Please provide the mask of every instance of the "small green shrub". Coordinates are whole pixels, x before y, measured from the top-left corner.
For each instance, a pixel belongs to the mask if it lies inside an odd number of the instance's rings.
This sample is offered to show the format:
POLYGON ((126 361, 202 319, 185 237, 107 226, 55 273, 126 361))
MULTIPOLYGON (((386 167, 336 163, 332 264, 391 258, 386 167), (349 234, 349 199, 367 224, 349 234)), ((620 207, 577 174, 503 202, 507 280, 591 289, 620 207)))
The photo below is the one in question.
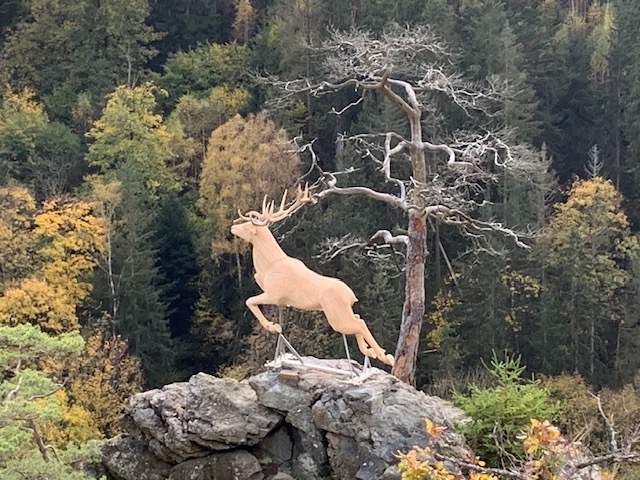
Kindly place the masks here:
POLYGON ((523 458, 525 453, 522 445, 516 437, 527 429, 531 419, 554 420, 561 409, 559 404, 551 400, 547 391, 536 379, 527 380, 521 377, 526 367, 520 365, 520 360, 507 357, 504 361, 498 360, 494 353, 489 371, 497 379, 497 385, 489 388, 481 388, 472 384, 467 395, 455 393, 452 400, 472 419, 459 426, 469 445, 478 456, 486 460, 489 465, 496 467, 506 467, 514 464, 514 460, 523 458))
MULTIPOLYGON (((561 406, 560 414, 556 424, 568 438, 575 439, 579 438, 584 443, 593 451, 595 439, 598 444, 597 438, 592 435, 602 430, 598 427, 602 422, 595 398, 590 394, 591 388, 579 374, 572 374, 564 373, 556 376, 541 377, 542 384, 549 393, 550 398, 557 401, 561 406)), ((608 448, 608 441, 605 434, 605 448, 608 448)), ((597 453, 603 452, 600 448, 595 448, 597 453)))

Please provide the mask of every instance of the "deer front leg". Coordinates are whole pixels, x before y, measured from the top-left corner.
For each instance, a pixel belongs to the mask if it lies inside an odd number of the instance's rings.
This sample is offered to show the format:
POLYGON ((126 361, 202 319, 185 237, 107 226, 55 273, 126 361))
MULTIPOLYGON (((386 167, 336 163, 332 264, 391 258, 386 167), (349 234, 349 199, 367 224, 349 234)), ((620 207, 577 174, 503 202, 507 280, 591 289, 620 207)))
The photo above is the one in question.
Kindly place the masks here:
POLYGON ((262 326, 264 328, 270 332, 277 333, 281 333, 282 329, 281 325, 267 320, 263 313, 262 313, 258 305, 269 304, 275 304, 266 292, 262 294, 248 298, 245 303, 250 310, 258 320, 262 326))

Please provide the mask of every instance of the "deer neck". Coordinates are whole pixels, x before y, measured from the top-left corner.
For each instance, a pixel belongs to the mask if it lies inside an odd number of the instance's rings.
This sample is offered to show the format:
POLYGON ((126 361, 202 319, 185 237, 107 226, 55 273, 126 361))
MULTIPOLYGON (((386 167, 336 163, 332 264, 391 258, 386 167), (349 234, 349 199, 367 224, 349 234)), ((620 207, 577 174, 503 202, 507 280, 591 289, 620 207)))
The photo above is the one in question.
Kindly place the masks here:
POLYGON ((273 236, 268 227, 259 227, 258 232, 253 240, 253 257, 254 267, 257 272, 263 271, 276 261, 286 258, 287 256, 281 248, 273 236))

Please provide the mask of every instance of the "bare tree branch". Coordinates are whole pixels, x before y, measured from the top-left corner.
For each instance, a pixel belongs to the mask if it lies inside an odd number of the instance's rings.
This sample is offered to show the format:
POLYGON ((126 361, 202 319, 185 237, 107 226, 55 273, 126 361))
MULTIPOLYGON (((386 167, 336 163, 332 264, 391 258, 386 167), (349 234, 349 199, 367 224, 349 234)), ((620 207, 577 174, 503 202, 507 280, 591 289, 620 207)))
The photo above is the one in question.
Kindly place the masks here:
POLYGON ((640 427, 637 425, 633 432, 629 437, 624 439, 624 444, 620 445, 618 441, 618 435, 613 418, 606 415, 600 396, 589 392, 596 402, 599 414, 607 427, 609 431, 609 437, 610 451, 606 454, 590 458, 583 461, 572 462, 568 462, 562 470, 563 478, 571 479, 578 471, 591 466, 606 463, 635 463, 640 462, 640 454, 634 449, 640 442, 640 427))
POLYGON ((364 96, 361 96, 359 99, 354 102, 352 102, 346 106, 339 110, 334 109, 332 106, 331 113, 338 115, 338 116, 342 114, 353 107, 358 105, 364 100, 364 96))
POLYGON ((345 235, 339 238, 325 238, 318 246, 321 251, 313 257, 320 260, 321 263, 326 263, 341 255, 349 253, 348 258, 355 263, 359 264, 361 260, 373 262, 382 267, 391 279, 404 271, 405 257, 403 253, 394 248, 394 245, 400 244, 404 244, 404 235, 393 236, 389 231, 389 243, 383 243, 386 236, 383 232, 380 236, 376 236, 380 231, 368 241, 362 239, 351 234, 345 235))
POLYGON ((322 241, 320 245, 321 250, 319 254, 315 255, 314 258, 317 258, 323 263, 330 261, 347 251, 353 249, 358 249, 366 247, 367 243, 361 239, 350 234, 348 234, 338 238, 327 238, 322 241))
POLYGON ((316 190, 322 186, 322 190, 313 194, 313 199, 316 201, 332 194, 343 195, 361 195, 387 203, 392 206, 398 208, 404 208, 404 200, 393 195, 378 191, 365 187, 337 187, 337 173, 328 173, 323 171, 319 166, 317 160, 317 156, 313 148, 313 141, 299 147, 301 153, 307 151, 311 156, 311 165, 309 174, 313 168, 318 171, 322 176, 312 187, 316 190))
POLYGON ((7 406, 9 402, 13 400, 18 393, 22 384, 23 376, 20 376, 16 385, 12 390, 8 392, 3 403, 4 403, 5 407, 7 406))
POLYGON ((381 242, 388 245, 402 244, 405 245, 407 244, 409 240, 407 235, 399 235, 395 236, 391 234, 388 230, 379 230, 369 239, 369 244, 374 243, 378 244, 381 242))
POLYGON ((324 181, 326 188, 314 194, 314 198, 321 199, 332 194, 339 195, 361 195, 376 200, 384 202, 396 208, 405 209, 405 203, 399 198, 393 195, 382 192, 379 192, 367 187, 358 186, 346 187, 340 187, 336 186, 337 182, 336 176, 331 173, 326 173, 324 181))
POLYGON ((53 395, 64 387, 64 384, 57 384, 56 388, 53 390, 49 392, 42 394, 34 395, 28 398, 28 401, 32 401, 40 399, 46 398, 53 395))

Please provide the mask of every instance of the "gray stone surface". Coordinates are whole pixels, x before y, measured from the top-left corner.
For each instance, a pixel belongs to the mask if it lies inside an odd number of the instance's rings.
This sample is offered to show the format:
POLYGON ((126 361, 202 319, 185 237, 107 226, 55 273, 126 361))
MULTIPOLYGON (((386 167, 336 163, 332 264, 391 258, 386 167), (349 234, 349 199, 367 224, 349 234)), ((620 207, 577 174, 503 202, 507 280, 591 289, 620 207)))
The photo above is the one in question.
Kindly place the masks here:
POLYGON ((335 383, 327 387, 312 409, 313 423, 323 431, 327 432, 333 468, 344 472, 341 478, 379 478, 390 464, 395 463, 397 451, 407 451, 415 445, 430 445, 431 439, 426 433, 423 419, 428 418, 437 423, 448 427, 440 439, 450 451, 462 454, 465 439, 455 431, 452 423, 465 418, 461 411, 438 397, 430 397, 389 375, 377 375, 362 384, 335 383), (355 458, 361 463, 361 469, 355 470, 355 458))
MULTIPOLYGON (((102 450, 104 466, 120 480, 272 480, 281 478, 299 480, 399 480, 396 452, 410 450, 414 445, 427 446, 446 451, 447 456, 462 458, 466 449, 463 437, 455 431, 454 423, 465 419, 461 411, 442 399, 425 395, 381 370, 373 369, 366 379, 356 379, 310 370, 301 371, 290 369, 283 371, 268 371, 242 382, 199 374, 185 382, 168 385, 161 389, 140 393, 131 398, 126 411, 129 435, 117 437, 106 442, 102 450), (436 446, 425 431, 424 418, 448 427, 440 436, 436 446)), ((595 469, 572 478, 583 480, 601 480, 595 469)))
MULTIPOLYGON (((125 466, 127 460, 139 466, 155 458, 161 468, 153 479, 189 480, 226 479, 241 471, 246 478, 267 479, 278 473, 291 475, 295 480, 320 480, 330 475, 336 480, 377 480, 397 461, 395 454, 417 445, 426 445, 430 442, 424 430, 424 417, 451 426, 453 421, 462 418, 461 412, 439 398, 427 396, 380 370, 373 369, 367 379, 356 379, 315 370, 268 371, 242 382, 201 374, 195 375, 187 382, 177 383, 135 395, 130 400, 126 410, 131 437, 136 439, 136 448, 143 448, 146 454, 135 460, 113 448, 103 451, 105 466, 125 480, 141 480, 136 468, 125 466), (211 478, 212 471, 225 471, 211 478)), ((463 450, 463 437, 451 430, 445 435, 449 451, 463 450)), ((339 361, 327 361, 327 365, 339 365, 339 361)))
POLYGON ((254 448, 252 449, 252 453, 258 457, 264 463, 273 463, 280 465, 291 461, 293 454, 293 444, 285 425, 271 433, 254 448))
POLYGON ((144 444, 128 435, 119 435, 104 442, 101 448, 103 463, 108 471, 117 479, 130 480, 130 479, 143 480, 166 480, 173 466, 155 457, 144 444))
POLYGON ((131 418, 136 427, 148 441, 149 448, 159 459, 174 463, 209 455, 211 451, 232 449, 241 446, 249 446, 257 444, 282 422, 283 415, 258 404, 256 393, 247 382, 240 382, 230 379, 222 379, 204 374, 196 374, 187 382, 170 384, 159 390, 152 390, 135 395, 130 399, 126 412, 131 418))
POLYGON ((295 480, 294 478, 287 474, 282 472, 279 472, 270 479, 268 480, 295 480))
POLYGON ((188 460, 177 465, 173 468, 167 480, 263 480, 265 477, 262 472, 262 468, 256 457, 244 450, 237 450, 230 452, 222 452, 202 458, 188 460))
MULTIPOLYGON (((592 465, 583 469, 577 470, 565 464, 558 473, 558 480, 602 480, 602 475, 600 467, 597 465, 592 465)), ((572 459, 574 464, 577 463, 585 463, 593 458, 593 454, 583 447, 578 455, 572 459)))

